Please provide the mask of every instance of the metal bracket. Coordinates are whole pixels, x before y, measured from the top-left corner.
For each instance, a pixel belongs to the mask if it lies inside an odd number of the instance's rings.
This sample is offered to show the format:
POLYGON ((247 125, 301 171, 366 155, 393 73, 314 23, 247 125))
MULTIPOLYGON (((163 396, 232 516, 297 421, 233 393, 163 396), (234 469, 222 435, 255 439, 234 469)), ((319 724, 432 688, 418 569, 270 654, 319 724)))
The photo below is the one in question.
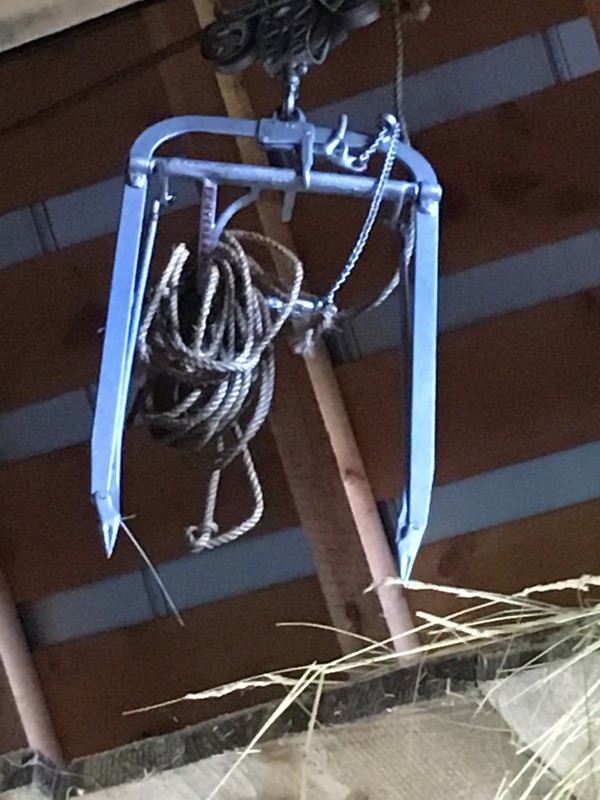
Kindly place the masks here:
MULTIPOLYGON (((360 175, 329 172, 312 169, 315 158, 331 159, 331 141, 358 152, 370 146, 366 136, 350 132, 316 127, 304 121, 263 120, 259 121, 190 116, 166 120, 142 132, 131 149, 127 182, 124 189, 94 419, 91 453, 91 491, 98 511, 105 551, 112 554, 121 524, 120 493, 123 436, 128 396, 144 297, 161 209, 169 201, 168 180, 177 175, 203 184, 200 245, 205 253, 215 245, 224 227, 238 210, 256 199, 261 189, 276 190, 288 195, 299 192, 371 198, 377 180, 360 175), (291 154, 300 147, 302 168, 300 175, 296 169, 157 157, 156 152, 166 142, 188 133, 255 138, 264 147, 291 154), (239 186, 247 191, 216 219, 217 195, 219 185, 239 186)), ((384 198, 399 210, 405 196, 415 196, 416 246, 413 270, 405 284, 406 305, 410 310, 410 328, 403 351, 410 354, 410 368, 405 373, 405 416, 408 435, 405 505, 399 526, 399 551, 402 578, 408 577, 427 522, 434 468, 437 296, 438 208, 441 191, 432 167, 418 152, 403 142, 397 145, 396 156, 413 178, 409 181, 387 180, 383 190, 384 198)), ((385 151, 389 143, 381 141, 379 149, 385 151)))
POLYGON ((298 153, 300 158, 300 173, 304 187, 308 188, 314 161, 315 127, 303 120, 282 120, 278 118, 267 118, 259 122, 257 135, 258 143, 267 151, 271 150, 294 151, 298 153))
MULTIPOLYGON (((297 169, 301 177, 304 188, 308 188, 314 161, 314 126, 306 122, 302 113, 298 112, 298 119, 283 119, 276 117, 263 119, 259 122, 257 136, 258 142, 268 154, 272 163, 278 166, 285 166, 297 169)), ((289 191, 284 194, 282 209, 282 218, 285 223, 291 220, 297 191, 289 191)))

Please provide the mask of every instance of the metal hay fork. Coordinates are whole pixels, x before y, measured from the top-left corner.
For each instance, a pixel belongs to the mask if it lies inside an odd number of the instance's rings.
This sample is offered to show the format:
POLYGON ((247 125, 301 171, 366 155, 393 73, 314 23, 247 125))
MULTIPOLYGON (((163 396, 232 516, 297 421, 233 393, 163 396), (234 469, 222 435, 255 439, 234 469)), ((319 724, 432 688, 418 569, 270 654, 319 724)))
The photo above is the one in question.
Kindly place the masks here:
MULTIPOLYGON (((91 490, 98 513, 106 554, 112 554, 122 521, 120 501, 123 438, 129 390, 144 297, 160 214, 169 197, 169 180, 174 177, 190 178, 201 185, 201 247, 209 253, 226 225, 238 210, 256 199, 261 189, 279 190, 284 193, 284 208, 290 213, 295 193, 303 192, 371 198, 377 180, 360 175, 313 170, 314 158, 323 157, 339 166, 350 166, 352 152, 363 151, 369 144, 366 136, 346 131, 343 119, 337 131, 314 126, 303 119, 283 120, 275 117, 258 121, 198 116, 185 116, 162 121, 143 132, 132 146, 123 196, 93 428, 91 455, 91 490), (156 156, 159 146, 184 134, 202 133, 255 138, 266 151, 283 153, 297 168, 256 166, 156 156), (247 192, 217 216, 216 197, 220 185, 242 186, 247 192)), ((401 576, 408 579, 427 524, 434 473, 438 258, 438 212, 441 190, 432 167, 419 153, 404 143, 397 143, 396 157, 413 177, 411 181, 387 180, 382 191, 398 217, 404 198, 411 197, 415 201, 416 243, 411 282, 401 281, 405 306, 410 312, 404 326, 405 367, 404 371, 405 463, 405 489, 397 536, 401 576)), ((390 139, 382 141, 379 150, 386 151, 390 139)))

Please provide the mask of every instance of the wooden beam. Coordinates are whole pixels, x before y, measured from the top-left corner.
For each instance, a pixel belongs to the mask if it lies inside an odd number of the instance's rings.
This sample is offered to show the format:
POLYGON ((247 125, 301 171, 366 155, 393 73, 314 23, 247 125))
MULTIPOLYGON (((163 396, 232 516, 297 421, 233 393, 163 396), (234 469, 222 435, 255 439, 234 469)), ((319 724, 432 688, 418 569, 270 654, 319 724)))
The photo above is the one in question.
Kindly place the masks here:
MULTIPOLYGON (((271 421, 281 459, 300 518, 310 542, 324 594, 335 626, 339 629, 378 638, 403 635, 412 626, 399 588, 381 588, 377 594, 364 595, 364 590, 373 580, 378 583, 388 576, 396 574, 395 564, 345 411, 327 356, 322 348, 303 365, 285 346, 278 350, 278 380, 271 421)), ((161 67, 166 89, 171 98, 174 113, 190 113, 198 102, 197 86, 179 71, 173 80, 173 64, 161 67), (190 97, 182 96, 182 86, 190 85, 190 97)), ((242 77, 217 75, 217 80, 227 114, 233 117, 255 118, 242 77)), ((295 250, 290 230, 281 220, 281 207, 278 199, 261 200, 256 204, 261 226, 266 234, 295 250)), ((161 33, 170 23, 159 5, 145 12, 154 43, 159 44, 161 33)), ((266 156, 252 139, 237 141, 242 160, 251 163, 266 163, 266 156)), ((207 25, 213 17, 211 4, 202 0, 193 0, 189 7, 194 9, 201 27, 207 25)), ((340 640, 343 648, 355 647, 356 643, 343 635, 340 640)))
POLYGON ((9 587, 4 575, 0 571, 0 665, 4 671, 29 747, 41 753, 57 766, 62 767, 65 763, 63 755, 32 657, 27 644, 9 587))

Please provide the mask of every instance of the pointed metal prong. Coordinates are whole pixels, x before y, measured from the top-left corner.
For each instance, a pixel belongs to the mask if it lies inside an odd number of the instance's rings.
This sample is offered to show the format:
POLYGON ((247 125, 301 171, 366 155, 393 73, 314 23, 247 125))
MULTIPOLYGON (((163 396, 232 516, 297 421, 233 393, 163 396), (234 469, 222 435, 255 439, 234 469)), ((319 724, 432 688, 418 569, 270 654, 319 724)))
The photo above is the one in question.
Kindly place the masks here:
POLYGON ((114 521, 110 523, 106 523, 101 526, 102 532, 102 537, 107 558, 112 556, 117 540, 120 527, 120 519, 118 522, 114 521))
POLYGON ((419 551, 424 533, 424 527, 414 524, 412 524, 399 531, 397 542, 397 548, 400 577, 402 581, 406 581, 410 579, 415 560, 419 551))
POLYGON ((401 554, 399 557, 399 561, 400 579, 403 581, 408 581, 412 570, 413 559, 407 554, 401 554))
POLYGON ((288 223, 292 220, 293 212, 297 193, 293 191, 289 191, 284 193, 283 197, 282 210, 282 221, 288 223))
POLYGON ((115 547, 121 525, 122 516, 120 512, 118 503, 114 502, 112 494, 97 493, 93 496, 99 516, 102 539, 107 557, 111 556, 115 547))

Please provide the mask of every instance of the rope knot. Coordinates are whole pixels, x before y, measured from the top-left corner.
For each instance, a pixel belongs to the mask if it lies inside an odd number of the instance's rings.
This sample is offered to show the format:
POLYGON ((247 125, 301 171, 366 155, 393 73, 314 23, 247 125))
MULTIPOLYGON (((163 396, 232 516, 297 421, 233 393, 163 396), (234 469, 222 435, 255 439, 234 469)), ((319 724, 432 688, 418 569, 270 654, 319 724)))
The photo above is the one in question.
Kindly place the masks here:
POLYGON ((315 307, 314 311, 305 315, 296 321, 294 325, 294 331, 291 342, 292 348, 297 355, 306 356, 313 355, 317 344, 327 332, 333 329, 339 316, 339 310, 333 301, 328 298, 323 298, 315 307))
POLYGON ((209 523, 205 523, 202 527, 195 525, 188 526, 185 533, 187 541, 194 552, 213 549, 216 545, 213 543, 213 539, 218 536, 219 528, 218 523, 214 522, 209 523))

